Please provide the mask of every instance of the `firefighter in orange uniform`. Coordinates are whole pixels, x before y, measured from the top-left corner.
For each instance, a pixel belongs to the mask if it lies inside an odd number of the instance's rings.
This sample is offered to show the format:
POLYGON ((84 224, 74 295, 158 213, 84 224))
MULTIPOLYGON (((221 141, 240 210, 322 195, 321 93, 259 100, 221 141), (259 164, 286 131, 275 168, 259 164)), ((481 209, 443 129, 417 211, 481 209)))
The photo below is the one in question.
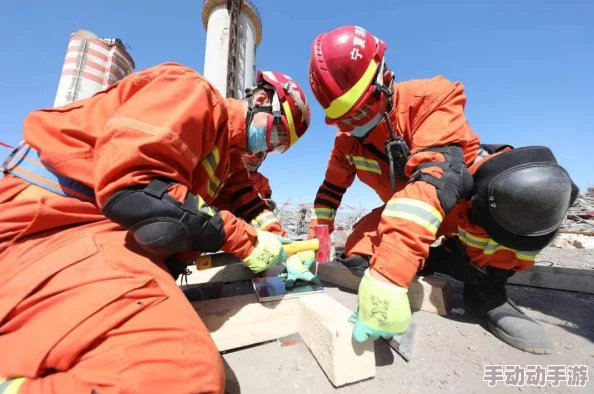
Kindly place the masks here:
POLYGON ((394 83, 394 75, 386 65, 385 56, 386 44, 362 28, 355 26, 344 26, 318 36, 313 43, 309 71, 309 82, 316 99, 325 111, 326 123, 338 128, 325 177, 315 199, 310 226, 310 238, 315 224, 326 224, 331 228, 343 195, 356 177, 375 190, 384 204, 360 220, 347 240, 341 261, 362 273, 358 310, 353 316, 355 339, 362 342, 370 338, 390 337, 407 329, 411 316, 407 293, 408 284, 425 264, 423 273, 446 272, 464 281, 464 300, 469 309, 485 317, 492 332, 511 346, 535 353, 550 353, 552 345, 543 327, 525 315, 507 297, 505 283, 514 272, 533 266, 536 254, 554 238, 577 191, 567 172, 558 165, 549 149, 541 147, 513 148, 509 146, 482 145, 465 118, 464 111, 466 100, 462 84, 451 82, 442 77, 394 83), (440 235, 449 236, 440 248, 429 248, 440 235))
POLYGON ((271 211, 275 212, 276 208, 276 204, 272 199, 272 190, 270 186, 268 178, 258 171, 266 156, 266 152, 262 152, 255 154, 244 154, 243 158, 244 164, 247 169, 254 188, 258 193, 260 197, 264 200, 271 211))
POLYGON ((278 72, 258 72, 257 84, 244 100, 225 99, 197 72, 180 64, 166 63, 130 75, 92 97, 63 107, 33 111, 24 121, 24 142, 4 162, 0 189, 0 343, 5 355, 0 360, 0 387, 13 393, 106 393, 135 392, 158 393, 222 393, 225 389, 223 364, 207 330, 173 279, 186 267, 179 262, 184 254, 223 250, 240 258, 255 273, 284 260, 282 229, 254 190, 241 160, 244 152, 284 152, 304 134, 309 124, 309 110, 303 91, 292 79, 278 72), (236 216, 213 205, 219 195, 231 195, 236 216))

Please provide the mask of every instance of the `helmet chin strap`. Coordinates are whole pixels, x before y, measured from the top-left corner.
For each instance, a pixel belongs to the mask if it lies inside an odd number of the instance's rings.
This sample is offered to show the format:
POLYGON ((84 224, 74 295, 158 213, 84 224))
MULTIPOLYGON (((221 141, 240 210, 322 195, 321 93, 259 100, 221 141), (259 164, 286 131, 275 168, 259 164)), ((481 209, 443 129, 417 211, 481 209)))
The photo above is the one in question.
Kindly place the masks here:
POLYGON ((248 130, 252 122, 255 114, 261 112, 265 112, 271 114, 273 114, 275 123, 282 123, 282 116, 280 100, 277 93, 267 84, 262 83, 246 89, 246 97, 248 104, 248 109, 246 115, 246 127, 248 130), (272 105, 261 105, 254 107, 254 102, 253 100, 254 92, 259 89, 262 89, 266 91, 274 91, 273 96, 272 105))
MULTIPOLYGON (((382 100, 382 92, 387 99, 387 105, 385 110, 382 115, 386 122, 392 141, 397 139, 391 123, 389 120, 389 114, 393 107, 393 93, 394 91, 393 84, 395 76, 393 72, 389 71, 390 75, 388 83, 386 85, 384 75, 387 68, 385 64, 385 58, 382 59, 375 81, 375 88, 374 95, 378 100, 382 100)), ((375 129, 376 125, 365 134, 365 136, 354 138, 360 139, 364 139, 375 129)))
POLYGON ((383 114, 385 120, 390 133, 391 139, 396 140, 397 138, 393 129, 393 127, 389 119, 389 114, 393 108, 393 95, 394 91, 393 84, 395 76, 393 72, 389 70, 390 76, 387 85, 384 75, 387 68, 385 64, 385 57, 383 57, 376 78, 375 84, 376 88, 375 94, 380 97, 377 98, 381 99, 382 92, 387 99, 387 104, 386 109, 383 114))
POLYGON ((382 78, 380 88, 382 93, 386 95, 387 99, 387 104, 386 109, 383 114, 388 129, 390 134, 390 140, 385 141, 384 146, 385 152, 390 165, 390 176, 392 189, 392 193, 396 193, 396 183, 397 179, 406 179, 405 168, 410 156, 410 151, 405 141, 400 137, 396 135, 392 123, 389 118, 389 114, 393 108, 393 96, 394 90, 393 85, 395 74, 389 70, 390 76, 388 82, 388 87, 384 82, 384 69, 385 65, 382 59, 382 66, 380 75, 378 75, 378 82, 380 77, 382 78))

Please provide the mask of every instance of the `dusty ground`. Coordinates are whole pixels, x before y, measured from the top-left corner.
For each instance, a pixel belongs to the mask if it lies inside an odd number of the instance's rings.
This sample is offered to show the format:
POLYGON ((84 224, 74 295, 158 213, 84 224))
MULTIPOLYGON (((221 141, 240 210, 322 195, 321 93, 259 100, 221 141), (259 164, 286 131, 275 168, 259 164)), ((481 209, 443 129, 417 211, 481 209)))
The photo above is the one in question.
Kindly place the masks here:
MULTIPOLYGON (((511 348, 489 333, 479 320, 468 315, 454 315, 443 317, 425 312, 415 312, 412 319, 418 326, 413 360, 408 364, 382 342, 376 341, 377 376, 373 379, 336 389, 332 386, 305 345, 301 343, 283 347, 276 341, 227 353, 223 356, 227 367, 227 386, 229 393, 294 393, 298 394, 321 393, 407 393, 510 393, 517 392, 534 393, 594 393, 594 295, 524 287, 509 285, 509 295, 530 316, 543 325, 553 340, 555 347, 551 355, 540 356, 530 354, 511 348), (588 365, 589 380, 583 388, 568 387, 565 383, 553 388, 550 383, 543 387, 507 387, 501 382, 492 389, 483 380, 483 367, 491 364, 540 365, 588 365)), ((537 258, 539 264, 566 266, 580 268, 594 268, 594 251, 582 249, 561 249, 549 248, 537 258)), ((327 287, 327 293, 354 311, 356 307, 356 294, 333 287, 327 287)), ((452 280, 453 308, 462 308, 462 285, 452 280)))
POLYGON ((585 269, 594 269, 594 249, 561 249, 548 247, 539 254, 536 259, 537 264, 558 266, 585 269))
MULTIPOLYGON (((556 393, 592 393, 594 385, 594 296, 574 293, 510 286, 510 296, 533 318, 540 322, 551 336, 556 347, 551 355, 541 356, 533 355, 511 348, 492 335, 472 317, 456 315, 444 317, 424 312, 413 313, 413 321, 417 323, 418 330, 414 346, 414 359, 408 364, 383 343, 376 342, 377 376, 373 379, 336 389, 332 386, 304 344, 281 347, 278 341, 230 352, 224 355, 227 366, 227 384, 229 393, 383 393, 486 393, 533 392, 556 393), (509 364, 524 365, 580 364, 589 366, 589 381, 585 388, 571 388, 562 383, 559 387, 505 387, 502 382, 492 389, 482 380, 483 366, 489 364, 509 364)), ((336 288, 328 287, 327 292, 349 308, 356 308, 356 295, 336 288)), ((461 287, 454 286, 454 307, 461 307, 461 287)))

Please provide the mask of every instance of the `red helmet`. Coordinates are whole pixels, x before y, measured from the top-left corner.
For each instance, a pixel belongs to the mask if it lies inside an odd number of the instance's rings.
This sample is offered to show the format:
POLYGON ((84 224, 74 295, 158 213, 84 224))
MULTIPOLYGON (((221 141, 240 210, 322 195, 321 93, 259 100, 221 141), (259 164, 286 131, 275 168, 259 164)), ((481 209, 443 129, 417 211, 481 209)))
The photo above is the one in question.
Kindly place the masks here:
POLYGON ((381 108, 381 88, 387 84, 391 86, 393 79, 393 74, 385 69, 384 58, 384 53, 387 48, 386 44, 359 26, 343 26, 317 36, 312 46, 309 68, 309 83, 316 99, 323 106, 326 116, 326 123, 338 126, 341 131, 349 131, 351 127, 364 125, 378 115, 381 108))
POLYGON ((266 157, 266 152, 259 152, 254 154, 244 153, 242 157, 244 165, 248 170, 249 172, 253 172, 257 171, 260 166, 263 162, 266 157))
POLYGON ((269 146, 268 152, 276 152, 283 153, 300 139, 308 128, 310 121, 310 111, 304 91, 292 78, 285 74, 273 71, 263 71, 259 70, 256 79, 256 85, 247 91, 247 95, 250 105, 249 111, 253 114, 254 108, 251 107, 251 96, 256 88, 262 88, 274 91, 270 114, 268 118, 267 139, 269 146))

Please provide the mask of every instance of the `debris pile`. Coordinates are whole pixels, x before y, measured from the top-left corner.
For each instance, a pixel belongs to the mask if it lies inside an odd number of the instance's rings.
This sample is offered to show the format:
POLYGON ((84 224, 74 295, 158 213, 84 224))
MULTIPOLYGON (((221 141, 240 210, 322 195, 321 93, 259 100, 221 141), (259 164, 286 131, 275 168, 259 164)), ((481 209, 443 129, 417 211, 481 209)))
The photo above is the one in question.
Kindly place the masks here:
POLYGON ((563 224, 562 229, 572 231, 591 233, 593 234, 583 234, 586 235, 594 235, 594 186, 590 186, 583 195, 579 195, 575 202, 569 210, 566 219, 563 224))
MULTIPOLYGON (((309 230, 309 223, 313 204, 292 204, 288 201, 278 207, 276 214, 283 227, 291 237, 298 239, 306 237, 309 230)), ((360 207, 353 207, 348 205, 344 205, 339 208, 334 224, 336 230, 351 230, 354 224, 369 212, 367 209, 360 207)))

